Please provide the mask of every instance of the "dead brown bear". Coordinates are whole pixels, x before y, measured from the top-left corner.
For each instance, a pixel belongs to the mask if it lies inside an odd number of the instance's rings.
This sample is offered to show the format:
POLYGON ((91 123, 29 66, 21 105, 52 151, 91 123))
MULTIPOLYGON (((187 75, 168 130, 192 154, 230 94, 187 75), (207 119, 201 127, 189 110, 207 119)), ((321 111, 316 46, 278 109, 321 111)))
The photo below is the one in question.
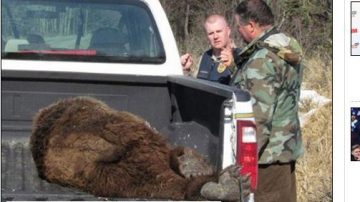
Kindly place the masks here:
POLYGON ((185 199, 198 200, 202 199, 239 200, 241 179, 238 175, 238 168, 233 166, 219 175, 213 173, 212 169, 201 156, 191 149, 179 147, 173 149, 160 134, 142 119, 132 114, 111 109, 105 104, 90 97, 79 97, 61 100, 41 110, 34 119, 33 130, 30 142, 32 154, 40 177, 50 182, 73 187, 89 192, 97 196, 110 197, 139 198, 151 198, 181 200, 185 199), (219 183, 210 182, 219 180, 219 183))

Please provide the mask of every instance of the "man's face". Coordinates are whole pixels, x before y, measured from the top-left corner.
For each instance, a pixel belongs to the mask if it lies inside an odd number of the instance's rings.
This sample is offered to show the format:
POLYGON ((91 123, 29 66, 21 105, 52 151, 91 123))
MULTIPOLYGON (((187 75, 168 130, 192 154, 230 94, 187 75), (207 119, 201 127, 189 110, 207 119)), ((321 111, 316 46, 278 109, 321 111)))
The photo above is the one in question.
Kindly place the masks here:
POLYGON ((208 22, 204 25, 207 36, 207 38, 212 48, 217 49, 221 49, 225 47, 229 44, 230 40, 230 29, 226 24, 226 23, 221 20, 216 20, 215 22, 211 22, 211 23, 208 22))
POLYGON ((356 148, 356 149, 352 151, 352 155, 354 156, 356 160, 360 160, 360 148, 356 148))
POLYGON ((242 22, 239 15, 235 15, 235 19, 237 27, 237 30, 240 35, 246 43, 250 43, 253 39, 251 32, 251 29, 250 24, 242 22))

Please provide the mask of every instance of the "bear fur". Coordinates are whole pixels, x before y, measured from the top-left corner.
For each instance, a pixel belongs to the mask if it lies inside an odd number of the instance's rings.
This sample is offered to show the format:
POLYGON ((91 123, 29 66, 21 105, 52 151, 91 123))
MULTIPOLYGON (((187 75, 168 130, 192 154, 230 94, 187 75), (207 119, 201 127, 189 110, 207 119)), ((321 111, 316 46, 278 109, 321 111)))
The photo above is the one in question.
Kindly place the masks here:
MULTIPOLYGON (((112 109, 100 101, 87 97, 78 97, 61 100, 39 111, 34 120, 30 144, 32 155, 40 177, 52 183, 73 187, 88 192, 97 196, 110 197, 185 200, 201 200, 205 198, 199 193, 205 183, 215 181, 217 177, 212 170, 211 166, 198 154, 192 149, 180 147, 172 148, 163 137, 144 120, 130 113, 112 109)), ((213 184, 207 189, 202 192, 214 199, 223 187, 213 184)), ((235 180, 235 187, 236 198, 239 194, 238 182, 236 178, 237 174, 233 174, 234 178, 225 178, 235 180)))

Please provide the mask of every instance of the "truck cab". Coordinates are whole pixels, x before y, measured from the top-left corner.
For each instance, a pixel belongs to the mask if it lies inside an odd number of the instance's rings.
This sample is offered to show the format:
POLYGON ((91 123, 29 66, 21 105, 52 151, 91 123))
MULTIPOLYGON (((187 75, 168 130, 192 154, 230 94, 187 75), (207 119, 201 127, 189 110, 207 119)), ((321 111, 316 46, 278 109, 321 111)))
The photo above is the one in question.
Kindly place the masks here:
POLYGON ((196 79, 183 75, 176 43, 168 21, 159 1, 151 0, 91 0, 77 1, 63 0, 59 1, 43 0, 2 0, 2 35, 1 39, 2 71, 2 132, 2 185, 1 194, 2 200, 100 200, 95 197, 77 190, 48 183, 38 177, 29 149, 29 139, 32 128, 32 119, 38 110, 62 98, 81 96, 90 96, 101 100, 114 109, 131 112, 142 117, 158 130, 174 145, 181 145, 193 148, 203 155, 218 171, 230 165, 237 163, 243 165, 242 173, 251 175, 252 189, 256 188, 257 156, 256 135, 251 102, 249 93, 238 88, 196 79))

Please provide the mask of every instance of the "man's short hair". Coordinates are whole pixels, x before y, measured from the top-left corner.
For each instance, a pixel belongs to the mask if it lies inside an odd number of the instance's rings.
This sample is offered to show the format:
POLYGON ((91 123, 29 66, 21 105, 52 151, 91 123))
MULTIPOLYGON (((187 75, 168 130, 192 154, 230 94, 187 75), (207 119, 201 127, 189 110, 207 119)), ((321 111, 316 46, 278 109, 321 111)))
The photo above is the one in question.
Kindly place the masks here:
POLYGON ((204 26, 206 23, 210 23, 210 24, 220 20, 224 22, 226 26, 229 26, 227 21, 226 19, 223 15, 217 14, 209 14, 211 15, 207 15, 204 21, 204 26))
POLYGON ((235 10, 236 14, 240 16, 240 21, 247 23, 251 20, 257 23, 261 26, 270 25, 274 24, 274 16, 272 12, 270 7, 262 0, 244 0, 239 4, 235 10))

